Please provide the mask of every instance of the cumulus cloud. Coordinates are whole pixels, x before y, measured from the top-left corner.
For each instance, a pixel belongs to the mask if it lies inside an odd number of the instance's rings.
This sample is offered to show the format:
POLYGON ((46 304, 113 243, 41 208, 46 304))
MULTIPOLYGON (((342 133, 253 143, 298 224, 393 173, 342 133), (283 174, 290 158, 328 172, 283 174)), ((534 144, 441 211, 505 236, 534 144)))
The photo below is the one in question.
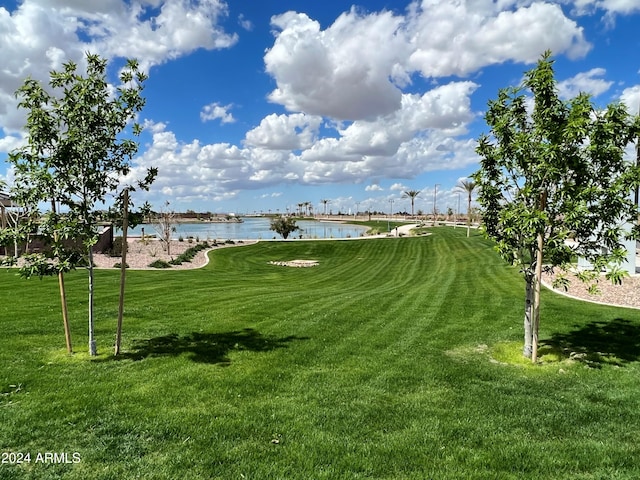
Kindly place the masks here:
POLYGON ((546 3, 477 1, 446 2, 424 0, 412 3, 406 15, 396 15, 388 11, 364 14, 355 9, 343 14, 332 24, 322 31, 319 23, 302 13, 290 12, 271 18, 276 37, 273 47, 264 55, 266 70, 276 81, 277 87, 268 98, 294 112, 302 112, 343 120, 363 120, 391 114, 401 107, 403 87, 411 83, 411 75, 417 72, 430 79, 454 75, 464 77, 484 67, 509 61, 529 63, 536 61, 545 49, 574 58, 584 56, 591 48, 577 22, 566 17, 559 6, 546 3))
POLYGON ((381 186, 377 184, 372 184, 374 185, 369 185, 365 187, 365 191, 382 191, 384 190, 381 186))
POLYGON ((220 0, 140 0, 136 1, 106 0, 92 2, 81 0, 23 0, 13 12, 0 5, 0 28, 3 38, 0 54, 0 122, 5 134, 4 145, 12 141, 26 123, 26 113, 18 109, 14 94, 27 76, 46 83, 49 79, 49 71, 61 69, 62 63, 71 60, 83 67, 84 53, 88 51, 110 58, 117 57, 137 58, 142 68, 146 69, 200 49, 215 49, 229 47, 237 41, 236 35, 224 32, 218 23, 227 13, 226 4, 220 0))
POLYGON ((635 86, 624 89, 620 97, 620 101, 626 105, 629 112, 637 115, 640 111, 640 85, 635 85, 635 86))
POLYGON ((235 122, 235 119, 232 114, 228 111, 233 105, 229 105, 223 106, 216 102, 208 105, 204 106, 200 114, 200 117, 203 122, 220 119, 222 124, 235 122))
POLYGON ((611 18, 617 14, 629 14, 640 11, 640 4, 638 4, 637 0, 573 0, 574 11, 579 15, 591 14, 597 10, 604 10, 608 16, 607 20, 611 20, 611 18))
POLYGON ((451 75, 465 76, 484 66, 512 61, 530 63, 538 59, 542 51, 549 49, 558 54, 563 53, 572 58, 583 57, 591 47, 584 37, 582 28, 574 21, 566 17, 559 6, 548 3, 535 3, 510 10, 505 8, 505 2, 473 1, 443 2, 424 0, 419 4, 413 4, 408 29, 411 33, 412 52, 407 63, 409 69, 419 71, 426 77, 437 77, 451 75))
POLYGON ((595 68, 586 72, 582 72, 571 78, 558 83, 558 90, 561 97, 566 98, 572 98, 583 92, 596 97, 605 92, 610 88, 613 82, 604 80, 602 77, 606 74, 606 70, 602 68, 595 68))
POLYGON ((246 133, 245 143, 248 145, 274 150, 296 150, 310 147, 316 139, 319 128, 322 122, 322 118, 318 116, 299 114, 284 115, 270 114, 262 120, 259 126, 251 130, 246 133))
POLYGON ((144 69, 163 63, 202 48, 210 50, 230 47, 237 42, 237 35, 226 33, 218 24, 220 19, 227 15, 227 4, 220 0, 168 1, 146 1, 128 3, 110 1, 114 9, 107 13, 85 14, 80 10, 81 29, 92 38, 91 44, 98 51, 111 57, 137 58, 144 69))
POLYGON ((390 78, 396 71, 401 72, 400 63, 406 54, 407 44, 399 29, 403 19, 387 12, 362 15, 355 9, 341 15, 328 29, 322 31, 318 22, 301 13, 289 12, 272 18, 272 26, 279 30, 274 45, 265 55, 266 71, 276 79, 277 87, 269 96, 271 101, 284 105, 288 110, 341 119, 363 119, 391 113, 400 106, 401 92, 390 78))

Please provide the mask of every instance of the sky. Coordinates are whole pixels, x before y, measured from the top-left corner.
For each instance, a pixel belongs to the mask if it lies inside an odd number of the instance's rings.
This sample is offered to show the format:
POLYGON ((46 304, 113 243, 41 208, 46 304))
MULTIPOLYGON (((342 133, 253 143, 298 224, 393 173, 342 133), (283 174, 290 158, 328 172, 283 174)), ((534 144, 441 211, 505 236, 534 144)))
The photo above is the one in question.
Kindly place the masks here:
POLYGON ((149 77, 143 92, 147 104, 137 120, 144 126, 138 153, 132 160, 132 175, 139 175, 150 166, 158 167, 158 176, 149 193, 137 193, 136 201, 149 201, 157 210, 168 202, 171 209, 240 214, 296 211, 298 203, 309 202, 318 213, 328 212, 411 211, 410 201, 402 196, 405 190, 419 190, 414 209, 432 213, 435 198, 437 211, 466 211, 465 196, 455 186, 478 169, 477 138, 488 130, 483 117, 489 100, 495 99, 500 88, 518 85, 547 48, 553 52, 559 92, 564 99, 586 91, 598 107, 622 100, 633 113, 640 108, 640 0, 567 0, 542 2, 530 0, 305 1, 291 0, 25 0, 0 3, 0 179, 11 185, 12 174, 6 154, 25 142, 26 111, 17 109, 14 93, 28 75, 47 84, 49 73, 71 59, 81 65, 86 51, 109 58, 109 81, 115 83, 126 58, 136 58, 149 77))

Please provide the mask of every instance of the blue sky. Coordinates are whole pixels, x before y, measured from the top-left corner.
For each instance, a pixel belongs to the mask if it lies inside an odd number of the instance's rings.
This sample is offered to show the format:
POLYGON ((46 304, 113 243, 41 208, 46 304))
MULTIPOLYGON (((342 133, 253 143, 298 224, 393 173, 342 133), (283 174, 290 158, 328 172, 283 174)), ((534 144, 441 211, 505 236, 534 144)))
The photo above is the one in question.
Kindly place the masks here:
POLYGON ((133 171, 137 175, 150 165, 159 168, 159 177, 149 193, 139 196, 158 208, 168 201, 175 210, 249 213, 295 210, 298 203, 309 202, 321 212, 323 198, 334 213, 371 210, 390 211, 410 211, 410 201, 401 198, 404 190, 421 190, 415 208, 431 212, 436 184, 438 211, 458 208, 456 184, 478 168, 474 142, 487 129, 482 118, 486 105, 502 87, 518 84, 546 48, 554 52, 559 90, 567 98, 586 90, 598 105, 623 100, 634 113, 640 105, 640 36, 640 3, 636 0, 566 0, 554 2, 523 0, 322 1, 120 0, 27 0, 0 4, 0 178, 11 184, 12 173, 5 162, 7 152, 24 142, 25 112, 17 110, 13 93, 28 74, 45 82, 50 71, 70 59, 81 63, 85 50, 110 58, 112 82, 125 58, 137 58, 150 75, 144 93, 148 102, 139 119, 145 126, 133 171))

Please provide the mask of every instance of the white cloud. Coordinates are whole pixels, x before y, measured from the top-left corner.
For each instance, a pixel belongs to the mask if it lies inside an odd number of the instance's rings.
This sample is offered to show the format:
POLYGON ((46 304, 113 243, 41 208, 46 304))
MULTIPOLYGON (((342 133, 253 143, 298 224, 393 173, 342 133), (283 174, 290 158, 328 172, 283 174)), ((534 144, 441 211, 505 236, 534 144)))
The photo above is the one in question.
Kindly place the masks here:
POLYGON ((374 185, 369 185, 365 187, 365 191, 383 191, 384 189, 377 184, 372 184, 374 185))
POLYGON ((312 145, 316 139, 319 128, 322 122, 322 118, 317 116, 301 114, 282 115, 270 114, 262 120, 259 126, 251 130, 246 133, 245 143, 250 146, 261 147, 266 149, 281 150, 295 150, 307 148, 312 145))
POLYGON ((564 98, 572 98, 583 92, 596 97, 605 92, 610 88, 613 83, 612 81, 607 81, 601 78, 606 74, 606 70, 601 68, 595 68, 585 72, 580 73, 569 79, 559 82, 557 86, 560 96, 564 98))
POLYGON ((92 2, 81 0, 24 0, 11 12, 0 5, 0 28, 3 38, 0 55, 0 125, 8 135, 20 132, 26 122, 26 113, 18 108, 14 94, 27 76, 48 83, 50 70, 59 70, 66 61, 75 61, 81 68, 84 64, 84 52, 89 51, 109 58, 118 57, 137 58, 142 68, 146 69, 200 49, 226 48, 234 44, 238 37, 225 33, 218 25, 219 20, 226 15, 226 4, 220 0, 141 0, 132 2, 121 0, 104 0, 92 2))
POLYGON ((638 114, 640 111, 640 85, 635 85, 624 90, 620 96, 620 100, 626 105, 629 112, 633 114, 638 114))
POLYGON ((237 35, 226 33, 218 24, 219 20, 227 14, 227 4, 220 0, 169 1, 137 2, 129 5, 119 1, 108 14, 85 15, 80 17, 84 30, 93 38, 92 45, 104 55, 139 59, 143 70, 202 48, 208 50, 228 48, 237 42, 237 35))
POLYGON ((568 3, 573 3, 575 12, 579 15, 590 14, 599 9, 604 10, 610 16, 617 14, 629 14, 640 11, 640 4, 635 0, 574 0, 568 3))
POLYGON ((408 189, 408 187, 407 187, 401 183, 395 183, 391 185, 389 189, 392 191, 404 191, 408 189))
POLYGON ((200 114, 200 117, 203 122, 219 119, 222 124, 231 123, 235 122, 235 119, 232 114, 227 111, 233 106, 231 105, 223 106, 216 102, 208 105, 204 106, 200 114))
POLYGON ((19 136, 7 135, 0 138, 0 153, 8 153, 17 148, 25 144, 26 140, 24 136, 19 136))
POLYGON ((435 77, 451 75, 465 76, 487 65, 503 63, 509 61, 530 63, 536 61, 544 50, 549 49, 556 54, 564 53, 573 58, 584 56, 590 48, 581 28, 572 20, 566 17, 559 6, 546 3, 536 3, 511 10, 506 9, 505 1, 496 3, 490 0, 446 2, 423 0, 419 6, 413 4, 408 30, 412 33, 411 42, 413 50, 407 63, 408 69, 420 71, 425 77, 435 77))
POLYGON ((242 14, 241 13, 238 17, 238 22, 241 27, 245 30, 248 31, 252 31, 255 25, 242 14))
POLYGON ((388 12, 362 15, 354 9, 343 14, 326 30, 321 31, 319 23, 305 14, 289 12, 272 18, 272 25, 279 30, 274 45, 265 55, 266 71, 276 79, 277 87, 269 96, 270 100, 283 105, 290 111, 298 111, 340 119, 363 119, 391 113, 400 106, 401 92, 390 79, 394 72, 403 72, 399 65, 406 54, 407 42, 398 31, 403 19, 388 12))

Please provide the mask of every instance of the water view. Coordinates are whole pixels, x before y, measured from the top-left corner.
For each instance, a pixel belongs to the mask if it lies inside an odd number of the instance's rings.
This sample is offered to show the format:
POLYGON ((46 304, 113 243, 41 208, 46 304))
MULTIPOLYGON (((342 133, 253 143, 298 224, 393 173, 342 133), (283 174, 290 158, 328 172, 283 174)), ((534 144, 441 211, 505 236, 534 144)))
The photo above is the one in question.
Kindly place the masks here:
MULTIPOLYGON (((243 222, 217 222, 176 223, 176 231, 173 235, 173 239, 192 237, 198 237, 202 240, 211 239, 225 240, 254 239, 281 239, 280 235, 269 229, 271 219, 264 217, 243 218, 243 222)), ((301 229, 291 234, 289 238, 317 239, 334 238, 351 238, 363 236, 368 228, 363 226, 353 225, 334 222, 306 220, 300 220, 296 222, 301 229)), ((144 224, 129 230, 129 235, 136 236, 141 236, 143 227, 145 235, 158 235, 152 224, 144 224)), ((122 234, 118 230, 115 235, 122 234)))

